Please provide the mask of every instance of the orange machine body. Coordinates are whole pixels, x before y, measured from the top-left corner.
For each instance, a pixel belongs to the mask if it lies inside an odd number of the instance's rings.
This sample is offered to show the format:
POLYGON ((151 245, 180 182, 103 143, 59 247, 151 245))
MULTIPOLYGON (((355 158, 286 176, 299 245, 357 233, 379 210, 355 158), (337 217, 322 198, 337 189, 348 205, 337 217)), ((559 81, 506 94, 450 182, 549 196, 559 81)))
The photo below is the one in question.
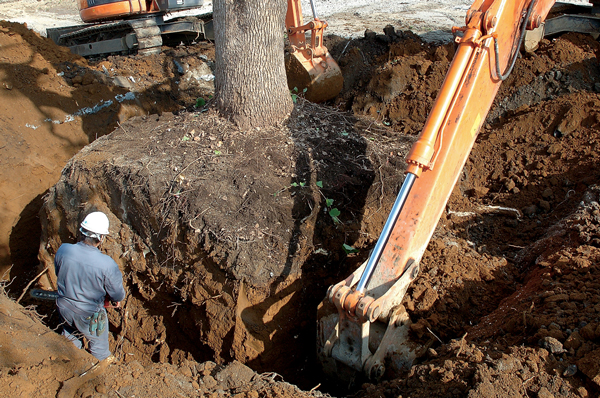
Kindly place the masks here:
POLYGON ((175 15, 166 18, 167 13, 201 8, 205 0, 77 0, 81 20, 87 24, 47 29, 47 36, 59 45, 68 47, 74 53, 85 57, 109 54, 126 54, 136 52, 140 55, 160 54, 164 36, 180 42, 188 39, 195 40, 200 37, 207 39, 215 39, 211 20, 207 18, 208 14, 182 18, 175 15))
POLYGON ((83 22, 90 23, 109 20, 120 19, 138 14, 144 14, 155 13, 160 11, 157 4, 153 1, 148 2, 144 0, 88 0, 78 0, 78 4, 81 18, 83 22))

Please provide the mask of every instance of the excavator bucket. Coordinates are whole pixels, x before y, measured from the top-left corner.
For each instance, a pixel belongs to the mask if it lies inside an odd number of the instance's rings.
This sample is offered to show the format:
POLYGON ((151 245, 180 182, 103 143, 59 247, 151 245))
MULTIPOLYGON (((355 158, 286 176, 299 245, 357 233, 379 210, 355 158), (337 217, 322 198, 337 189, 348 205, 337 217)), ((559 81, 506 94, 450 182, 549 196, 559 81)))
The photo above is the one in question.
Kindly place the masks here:
POLYGON ((357 322, 346 315, 334 312, 327 308, 327 303, 323 302, 320 307, 318 313, 319 318, 317 334, 317 355, 324 373, 329 380, 339 384, 340 388, 351 389, 365 381, 377 381, 385 377, 391 378, 396 377, 403 371, 410 369, 416 357, 421 355, 428 345, 420 346, 409 338, 409 332, 411 323, 408 313, 404 311, 394 317, 391 322, 357 322))
POLYGON ((301 93, 306 89, 304 96, 307 100, 318 103, 329 100, 337 96, 341 91, 343 87, 343 79, 341 71, 338 65, 328 52, 321 58, 308 59, 302 52, 297 51, 287 55, 286 60, 286 69, 288 82, 288 86, 292 91, 297 90, 301 93))
POLYGON ((343 88, 343 78, 340 68, 323 44, 323 36, 327 23, 317 17, 313 1, 311 0, 314 19, 307 24, 303 24, 300 0, 288 0, 288 7, 286 17, 286 26, 291 50, 286 56, 286 69, 289 89, 302 95, 311 102, 324 102, 337 96, 343 88), (310 41, 307 41, 306 32, 310 32, 310 41))
POLYGON ((420 346, 409 338, 411 323, 408 313, 400 302, 409 286, 419 273, 419 266, 413 261, 384 295, 383 301, 392 304, 392 308, 381 307, 378 302, 371 297, 363 298, 363 304, 357 306, 356 313, 352 314, 343 308, 343 304, 352 300, 353 288, 364 273, 367 261, 350 276, 329 289, 326 299, 318 307, 317 356, 324 372, 329 378, 338 382, 340 388, 350 388, 368 380, 378 380, 385 376, 394 377, 412 366, 413 361, 429 347, 420 346))

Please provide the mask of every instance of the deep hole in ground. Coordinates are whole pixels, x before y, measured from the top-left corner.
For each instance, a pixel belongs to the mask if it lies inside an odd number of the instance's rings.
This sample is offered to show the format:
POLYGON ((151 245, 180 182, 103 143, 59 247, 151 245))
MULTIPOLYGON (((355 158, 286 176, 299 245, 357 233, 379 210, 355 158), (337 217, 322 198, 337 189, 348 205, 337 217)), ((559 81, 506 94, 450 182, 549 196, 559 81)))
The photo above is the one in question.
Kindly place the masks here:
MULTIPOLYGON (((166 49, 162 55, 147 57, 111 57, 93 63, 71 56, 18 25, 2 23, 2 40, 28 59, 2 56, 3 101, 26 101, 32 111, 11 117, 31 126, 7 131, 0 146, 6 152, 3 182, 15 180, 10 174, 31 166, 17 192, 25 194, 20 220, 7 236, 10 250, 2 265, 13 264, 11 294, 17 296, 38 270, 30 255, 39 251, 42 264, 48 266, 60 242, 72 242, 83 211, 96 208, 109 213, 115 232, 104 248, 122 265, 129 292, 124 311, 111 312, 111 331, 124 367, 157 362, 184 366, 189 361, 243 362, 260 372, 275 371, 307 391, 322 381, 314 361, 316 309, 328 286, 344 277, 365 258, 383 224, 402 179, 403 157, 427 116, 453 54, 454 46, 425 44, 409 32, 372 36, 351 42, 332 37, 328 43, 346 76, 344 92, 327 108, 300 101, 290 121, 282 128, 242 133, 212 113, 193 108, 197 98, 210 96, 210 85, 199 86, 196 76, 210 67, 214 50, 207 44, 166 49), (30 153, 53 147, 63 156, 53 155, 53 161, 19 162, 18 151, 30 153), (72 123, 65 121, 82 107, 93 107, 111 98, 113 103, 72 123), (343 223, 339 224, 328 215, 325 198, 333 200, 343 223), (360 249, 359 254, 345 256, 343 243, 360 249), (12 131, 35 133, 15 139, 12 131), (41 208, 40 225, 30 218, 41 208), (134 100, 123 97, 130 91, 136 93, 134 100), (57 169, 66 164, 59 181, 57 169), (94 143, 77 152, 88 140, 94 143)), ((587 36, 570 34, 543 43, 535 55, 523 55, 509 80, 504 84, 423 260, 422 272, 404 299, 413 321, 412 338, 432 348, 400 379, 362 387, 358 396, 455 396, 513 392, 539 395, 542 389, 569 396, 593 394, 600 333, 598 299, 598 176, 598 43, 587 36), (491 206, 518 209, 525 214, 519 218, 491 206), (562 376, 573 363, 579 367, 575 377, 562 376)), ((56 326, 52 306, 37 307, 49 316, 48 325, 56 326)))

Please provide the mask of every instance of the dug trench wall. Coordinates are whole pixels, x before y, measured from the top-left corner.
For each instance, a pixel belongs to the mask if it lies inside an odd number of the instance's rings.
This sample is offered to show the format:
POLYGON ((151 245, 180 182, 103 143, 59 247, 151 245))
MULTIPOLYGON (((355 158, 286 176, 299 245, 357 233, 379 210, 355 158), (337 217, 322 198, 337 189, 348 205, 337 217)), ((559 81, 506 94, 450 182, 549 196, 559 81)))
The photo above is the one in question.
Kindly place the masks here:
POLYGON ((259 369, 295 369, 296 374, 307 367, 315 346, 316 309, 328 286, 351 272, 340 264, 355 264, 362 256, 354 254, 349 262, 343 245, 360 247, 372 242, 384 222, 402 177, 400 164, 409 144, 405 139, 388 139, 345 114, 324 115, 324 109, 300 100, 287 126, 242 133, 210 112, 133 118, 110 135, 100 138, 79 152, 65 167, 58 183, 50 191, 41 210, 43 229, 40 251, 41 266, 49 268, 44 285, 54 287, 53 257, 62 242, 75 242, 79 223, 87 213, 96 209, 109 215, 111 233, 101 248, 120 265, 128 292, 123 309, 110 314, 117 353, 125 359, 177 363, 186 359, 228 361, 235 359, 259 369), (326 115, 328 124, 319 123, 326 115))

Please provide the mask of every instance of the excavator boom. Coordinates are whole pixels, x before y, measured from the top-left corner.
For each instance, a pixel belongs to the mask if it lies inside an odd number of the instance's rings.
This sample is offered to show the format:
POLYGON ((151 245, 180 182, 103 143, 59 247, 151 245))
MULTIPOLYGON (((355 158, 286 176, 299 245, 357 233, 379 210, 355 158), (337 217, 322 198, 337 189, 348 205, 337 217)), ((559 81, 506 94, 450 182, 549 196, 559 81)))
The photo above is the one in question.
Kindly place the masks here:
POLYGON ((467 13, 465 27, 455 29, 457 49, 444 82, 420 136, 407 157, 406 178, 378 241, 367 262, 345 280, 329 288, 327 300, 335 306, 337 313, 320 315, 319 334, 319 355, 326 371, 336 371, 339 364, 362 372, 374 379, 382 377, 388 367, 400 369, 411 365, 420 348, 408 341, 410 319, 401 303, 408 286, 418 274, 420 261, 483 124, 502 81, 508 76, 513 66, 526 30, 538 27, 544 20, 554 1, 540 0, 476 0, 467 13))

